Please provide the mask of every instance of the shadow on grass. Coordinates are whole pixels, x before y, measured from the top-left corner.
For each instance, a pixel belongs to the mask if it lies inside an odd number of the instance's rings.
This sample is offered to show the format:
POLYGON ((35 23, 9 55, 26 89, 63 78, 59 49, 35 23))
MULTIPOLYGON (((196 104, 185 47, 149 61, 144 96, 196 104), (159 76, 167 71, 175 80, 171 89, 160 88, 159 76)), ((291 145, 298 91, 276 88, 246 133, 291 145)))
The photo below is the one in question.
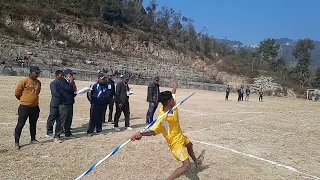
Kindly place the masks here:
POLYGON ((191 167, 189 171, 188 171, 184 174, 188 179, 193 180, 200 180, 199 176, 198 175, 199 173, 208 168, 209 168, 210 165, 203 165, 199 167, 196 167, 194 163, 192 161, 191 166, 191 167))

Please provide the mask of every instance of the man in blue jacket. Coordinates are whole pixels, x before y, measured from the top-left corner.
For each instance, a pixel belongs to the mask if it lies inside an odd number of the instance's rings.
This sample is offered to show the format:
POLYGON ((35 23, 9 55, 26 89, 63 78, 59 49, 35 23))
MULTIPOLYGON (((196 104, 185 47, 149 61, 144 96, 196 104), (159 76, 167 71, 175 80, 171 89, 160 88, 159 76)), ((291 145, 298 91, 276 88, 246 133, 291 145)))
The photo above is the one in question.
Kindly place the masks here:
POLYGON ((50 83, 51 96, 52 96, 50 104, 50 113, 47 120, 47 135, 48 137, 52 137, 53 132, 53 128, 55 121, 56 123, 57 121, 56 126, 59 125, 61 126, 61 122, 58 122, 60 119, 59 118, 59 111, 60 95, 57 89, 57 88, 59 81, 63 79, 64 78, 64 74, 62 70, 58 70, 55 72, 56 78, 56 79, 50 83))
POLYGON ((57 89, 60 95, 59 108, 59 113, 61 125, 60 127, 58 126, 56 130, 59 133, 56 133, 54 138, 60 139, 60 135, 62 131, 61 127, 64 128, 65 137, 68 137, 72 136, 71 129, 72 120, 73 116, 73 105, 75 101, 76 91, 74 80, 74 76, 75 72, 74 72, 70 69, 66 69, 64 72, 64 78, 60 80, 57 86, 57 89))
POLYGON ((103 115, 103 122, 105 123, 106 116, 106 112, 109 106, 109 110, 108 121, 109 123, 113 122, 112 119, 113 109, 115 101, 114 102, 115 94, 115 84, 113 80, 112 79, 113 74, 110 72, 109 71, 106 75, 106 85, 109 91, 110 90, 112 94, 112 97, 109 102, 106 106, 106 108, 103 115))
POLYGON ((96 133, 100 133, 102 131, 102 127, 103 117, 105 114, 106 107, 112 98, 114 93, 111 88, 107 87, 111 84, 106 84, 107 77, 103 74, 101 72, 98 76, 98 81, 91 86, 91 90, 88 94, 88 98, 91 104, 90 112, 90 116, 89 127, 87 133, 91 137, 93 133, 96 128, 96 133))
POLYGON ((158 106, 158 97, 160 92, 159 87, 159 76, 156 76, 153 78, 153 82, 150 83, 148 87, 147 98, 147 102, 149 103, 149 107, 146 116, 146 124, 150 124, 153 120, 153 117, 156 110, 158 106))

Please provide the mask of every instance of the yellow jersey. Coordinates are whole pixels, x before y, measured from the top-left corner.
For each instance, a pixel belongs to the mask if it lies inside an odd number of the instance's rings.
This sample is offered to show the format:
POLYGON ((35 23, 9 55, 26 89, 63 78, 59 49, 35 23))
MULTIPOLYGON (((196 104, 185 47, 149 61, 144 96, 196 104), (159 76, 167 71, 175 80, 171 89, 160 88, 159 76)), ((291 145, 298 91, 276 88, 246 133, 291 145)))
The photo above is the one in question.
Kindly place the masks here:
MULTIPOLYGON (((156 135, 162 133, 166 140, 170 148, 173 149, 177 147, 185 146, 188 141, 187 137, 184 136, 180 126, 178 108, 175 108, 173 111, 165 116, 157 122, 154 125, 151 129, 151 130, 155 132, 156 135)), ((163 107, 161 107, 159 117, 164 114, 163 107)), ((173 98, 175 99, 175 94, 173 94, 173 98)), ((176 100, 175 103, 176 105, 176 100)))

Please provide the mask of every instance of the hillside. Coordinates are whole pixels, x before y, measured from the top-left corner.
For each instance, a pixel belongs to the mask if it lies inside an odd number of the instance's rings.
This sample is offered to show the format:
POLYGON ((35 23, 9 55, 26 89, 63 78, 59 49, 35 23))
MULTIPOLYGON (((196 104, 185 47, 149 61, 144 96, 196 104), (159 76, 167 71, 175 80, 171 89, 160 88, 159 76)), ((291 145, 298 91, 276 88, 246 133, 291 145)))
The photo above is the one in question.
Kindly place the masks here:
MULTIPOLYGON (((84 15, 81 13, 73 14, 82 7, 71 7, 66 11, 65 7, 61 9, 47 8, 50 4, 37 4, 36 1, 25 1, 20 3, 8 2, 1 4, 0 25, 0 31, 1 39, 0 43, 1 51, 1 59, 12 64, 16 64, 15 60, 26 56, 30 59, 32 64, 38 64, 44 67, 50 68, 55 67, 71 67, 95 71, 103 69, 112 70, 122 72, 128 72, 148 77, 158 74, 163 78, 170 78, 174 75, 181 79, 188 81, 219 83, 224 83, 237 86, 246 82, 246 77, 233 76, 217 70, 214 63, 219 58, 232 53, 232 49, 218 42, 211 38, 206 34, 198 34, 192 29, 193 25, 188 23, 180 27, 179 38, 172 35, 174 29, 170 28, 166 35, 155 32, 142 31, 141 29, 134 27, 128 23, 120 25, 107 23, 101 19, 93 17, 89 14, 84 15), (196 38, 194 43, 191 38, 196 38), (196 37, 192 36, 196 33, 196 37)), ((155 20, 155 26, 159 28, 161 18, 155 20)), ((168 25, 162 27, 168 27, 168 25)))
MULTIPOLYGON (((276 40, 276 44, 279 44, 280 46, 280 55, 290 64, 295 64, 299 61, 292 56, 292 52, 294 48, 296 45, 297 42, 298 41, 287 38, 282 38, 278 39, 274 39, 276 40)), ((251 50, 249 51, 254 51, 257 49, 257 45, 255 48, 254 45, 246 45, 240 41, 223 39, 218 39, 219 41, 224 43, 230 47, 237 51, 238 50, 241 48, 245 48, 251 50)), ((320 41, 314 41, 315 47, 313 51, 312 52, 312 64, 313 68, 320 67, 320 41)))

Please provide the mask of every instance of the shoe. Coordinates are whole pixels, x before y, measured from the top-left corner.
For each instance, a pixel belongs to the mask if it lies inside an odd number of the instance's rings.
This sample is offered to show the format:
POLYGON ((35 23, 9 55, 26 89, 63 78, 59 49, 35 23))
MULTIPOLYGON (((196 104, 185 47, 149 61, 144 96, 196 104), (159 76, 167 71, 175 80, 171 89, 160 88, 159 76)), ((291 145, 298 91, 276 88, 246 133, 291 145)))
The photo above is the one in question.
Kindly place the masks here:
POLYGON ((131 127, 127 127, 127 130, 132 131, 133 131, 133 128, 131 127))
POLYGON ((111 120, 108 120, 108 123, 113 124, 115 123, 111 120))
POLYGON ((121 131, 119 127, 114 127, 114 130, 119 132, 120 131, 121 131))
POLYGON ((62 139, 61 141, 60 138, 54 138, 54 142, 57 143, 62 143, 62 139))
POLYGON ((54 137, 53 134, 47 133, 49 134, 44 135, 48 138, 53 138, 54 137))
POLYGON ((15 151, 16 150, 19 150, 21 148, 18 142, 16 142, 14 146, 15 151))
POLYGON ((38 140, 34 139, 35 140, 31 140, 30 143, 31 144, 39 144, 40 142, 38 140))
POLYGON ((93 133, 87 133, 88 138, 89 137, 92 137, 93 135, 93 133))
POLYGON ((71 133, 69 134, 65 134, 64 137, 73 137, 73 134, 71 133))

